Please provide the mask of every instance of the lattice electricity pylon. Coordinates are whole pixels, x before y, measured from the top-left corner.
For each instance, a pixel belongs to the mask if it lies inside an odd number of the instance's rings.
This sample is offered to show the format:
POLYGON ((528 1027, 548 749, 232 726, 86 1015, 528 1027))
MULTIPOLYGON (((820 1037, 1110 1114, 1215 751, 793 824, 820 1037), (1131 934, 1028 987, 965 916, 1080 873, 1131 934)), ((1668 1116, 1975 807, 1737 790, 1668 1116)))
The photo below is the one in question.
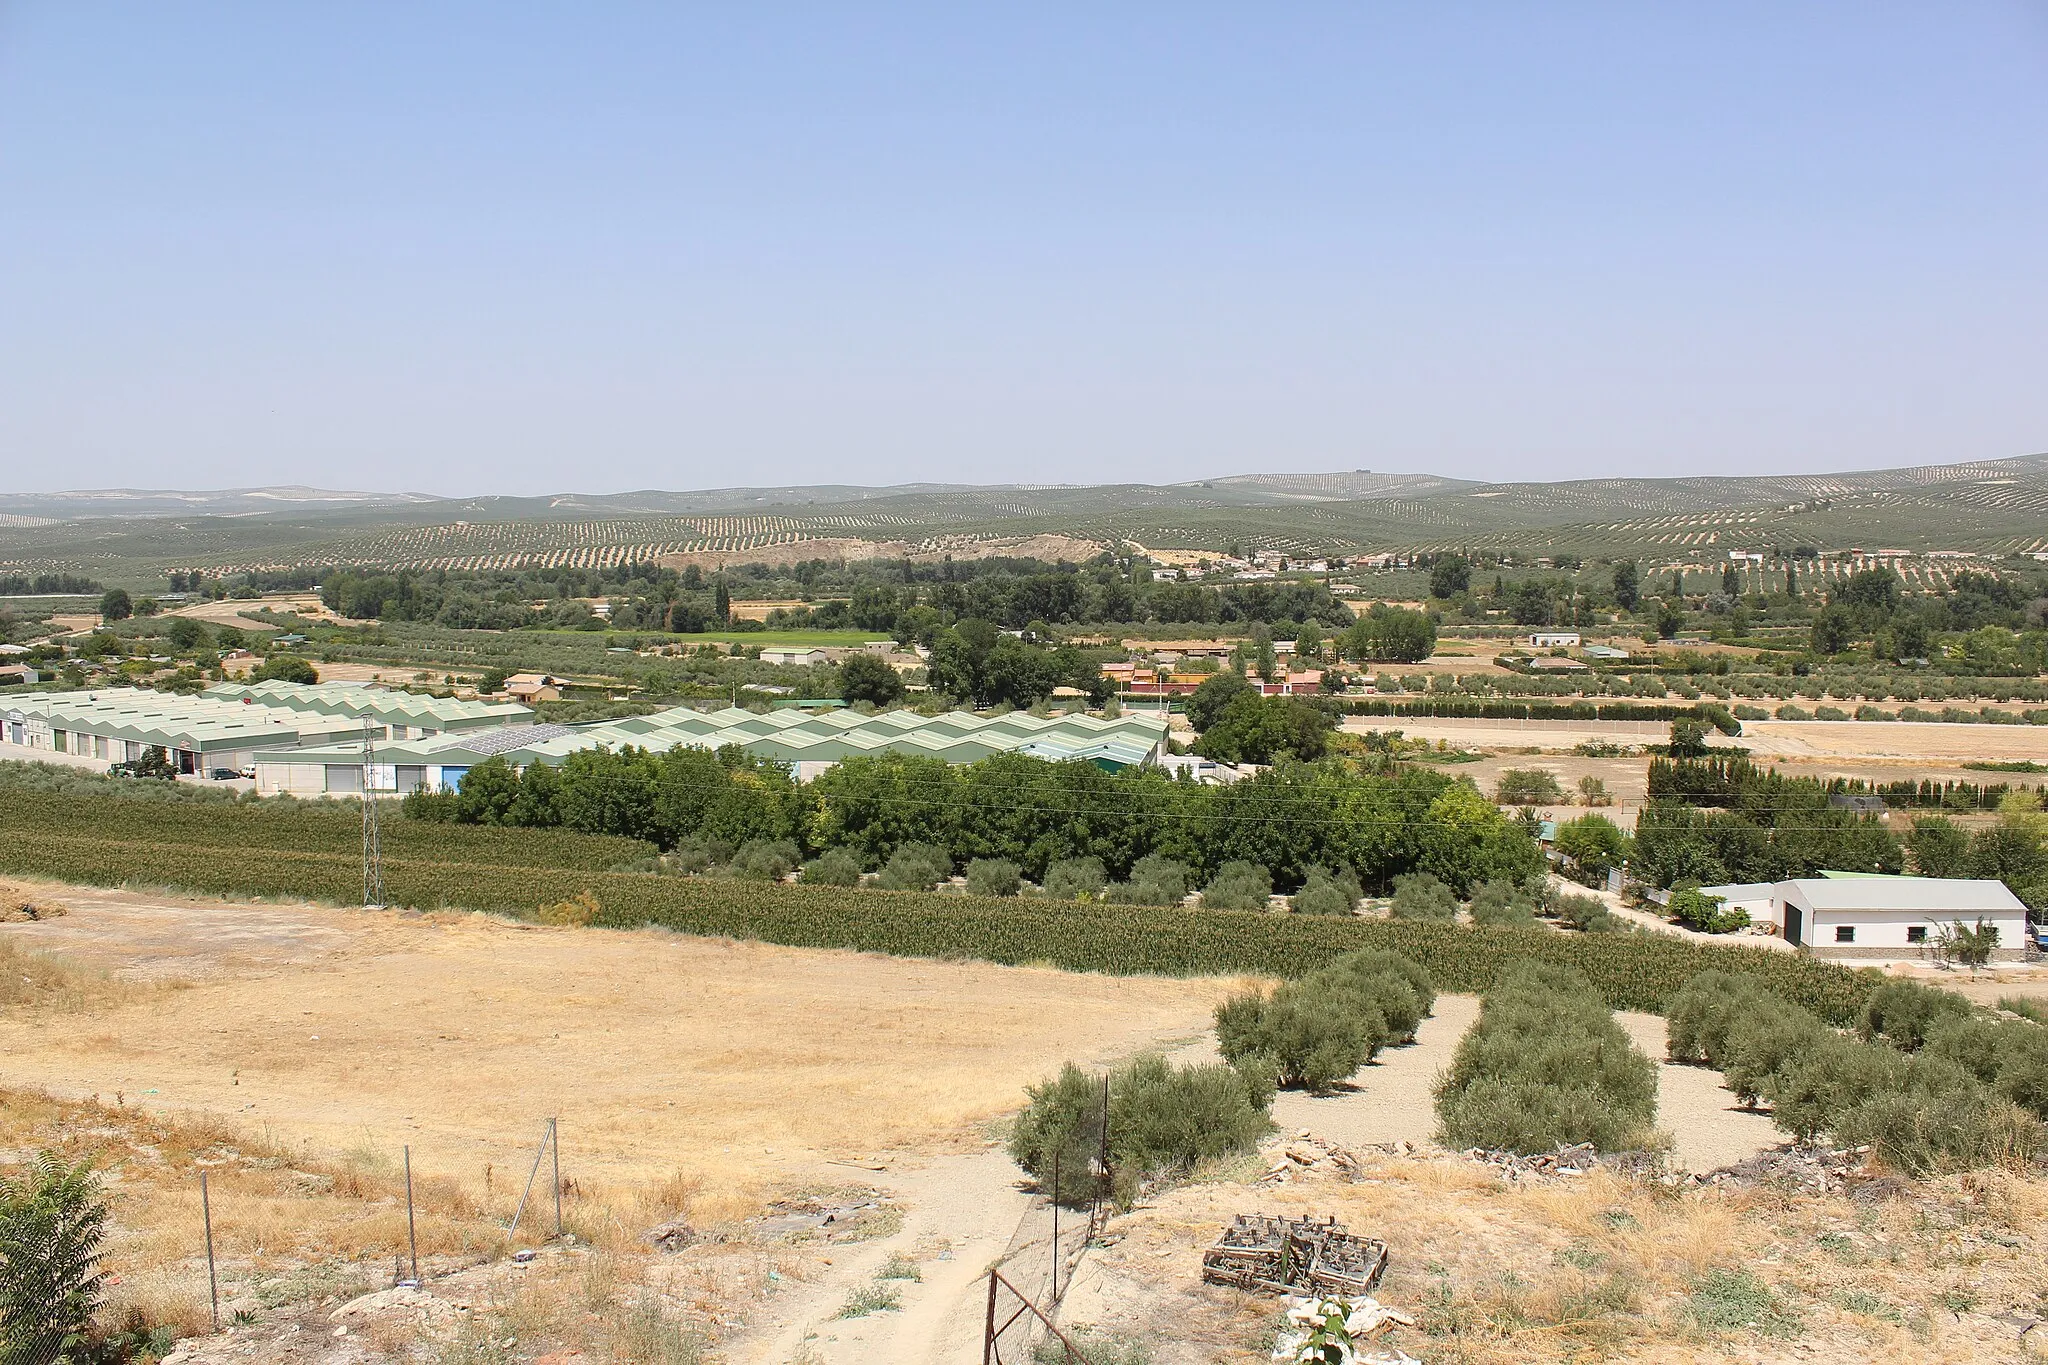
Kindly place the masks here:
POLYGON ((376 757, 374 741, 375 727, 372 717, 363 718, 362 752, 363 858, 363 902, 364 907, 381 906, 384 900, 377 804, 375 793, 376 757))

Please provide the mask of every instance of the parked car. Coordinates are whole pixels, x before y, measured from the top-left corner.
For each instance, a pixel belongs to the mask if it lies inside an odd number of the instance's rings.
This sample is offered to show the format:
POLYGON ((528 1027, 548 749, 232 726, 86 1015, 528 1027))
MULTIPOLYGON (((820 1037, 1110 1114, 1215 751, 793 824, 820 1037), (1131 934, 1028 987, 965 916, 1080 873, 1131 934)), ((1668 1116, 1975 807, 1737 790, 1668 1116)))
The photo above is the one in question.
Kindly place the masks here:
POLYGON ((239 770, 228 768, 215 768, 210 771, 209 776, 212 780, 221 781, 237 780, 243 775, 239 770))

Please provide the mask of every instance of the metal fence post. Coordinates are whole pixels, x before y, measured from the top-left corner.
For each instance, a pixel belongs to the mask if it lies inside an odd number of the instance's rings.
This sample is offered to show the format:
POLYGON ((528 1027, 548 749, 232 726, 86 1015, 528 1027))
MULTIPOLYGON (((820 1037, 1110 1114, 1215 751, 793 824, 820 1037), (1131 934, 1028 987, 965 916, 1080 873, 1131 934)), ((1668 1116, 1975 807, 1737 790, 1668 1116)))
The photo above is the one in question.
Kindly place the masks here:
POLYGON ((410 1163, 410 1151, 409 1144, 404 1147, 405 1176, 408 1222, 408 1237, 413 1281, 416 1287, 420 1282, 420 1276, 417 1252, 416 1229, 413 1186, 410 1163))
POLYGON ((553 1162, 553 1175, 555 1199, 556 1237, 560 1238, 563 1233, 562 1198, 559 1152, 559 1117, 550 1119, 549 1144, 553 1162))
POLYGON ((207 1171, 202 1168, 200 1172, 202 1199, 202 1211, 208 1267, 212 1325, 212 1330, 217 1334, 220 1329, 217 1278, 214 1247, 211 1230, 210 1207, 210 1197, 207 1171))

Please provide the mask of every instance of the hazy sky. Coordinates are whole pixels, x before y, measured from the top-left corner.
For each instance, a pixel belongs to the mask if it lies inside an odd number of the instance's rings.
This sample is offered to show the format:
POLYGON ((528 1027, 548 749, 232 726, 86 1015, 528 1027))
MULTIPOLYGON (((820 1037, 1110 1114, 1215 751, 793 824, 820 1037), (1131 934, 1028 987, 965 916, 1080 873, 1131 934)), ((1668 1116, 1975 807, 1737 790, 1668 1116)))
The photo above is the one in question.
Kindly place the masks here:
POLYGON ((94 3, 0 0, 0 488, 296 483, 460 493, 849 481, 1167 481, 1233 472, 1367 467, 1510 479, 1867 467, 2014 455, 2048 448, 2048 3, 1857 3, 812 5, 94 3))

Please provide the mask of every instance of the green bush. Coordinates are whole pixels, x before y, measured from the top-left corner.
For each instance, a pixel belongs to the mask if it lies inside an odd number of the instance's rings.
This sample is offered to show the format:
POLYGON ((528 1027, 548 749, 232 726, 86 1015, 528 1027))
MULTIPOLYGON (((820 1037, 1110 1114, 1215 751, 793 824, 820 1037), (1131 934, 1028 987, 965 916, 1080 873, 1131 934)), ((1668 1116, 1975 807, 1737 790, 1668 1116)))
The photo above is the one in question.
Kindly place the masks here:
POLYGON ((1367 1064, 1385 1044, 1412 1041, 1419 1023, 1433 1008, 1435 990, 1427 973, 1417 964, 1388 952, 1349 953, 1296 981, 1283 983, 1270 994, 1255 990, 1230 997, 1216 1012, 1219 1051, 1235 1065, 1263 1057, 1271 1063, 1278 1083, 1324 1093, 1367 1064))
POLYGON ((1865 1041, 1882 1040, 1904 1051, 1919 1051, 1937 1024, 1969 1016, 1972 1007, 1965 999, 1949 991, 1908 981, 1889 981, 1878 987, 1868 998, 1858 1028, 1865 1041))
POLYGON ((1569 969, 1528 962, 1505 971, 1483 999, 1480 1017, 1463 1039, 1435 1091, 1442 1140, 1456 1147, 1501 1147, 1525 1153, 1547 1150, 1561 1143, 1594 1142, 1604 1151, 1640 1145, 1648 1139, 1656 1104, 1656 1067, 1633 1046, 1584 976, 1569 969))
POLYGON ((1614 915, 1606 903, 1593 896, 1574 893, 1566 893, 1555 897, 1550 912, 1564 924, 1584 932, 1595 933, 1622 932, 1630 927, 1628 922, 1614 915))
POLYGON ((1188 893, 1188 869, 1182 864, 1163 855, 1150 854, 1136 862, 1127 881, 1108 888, 1104 897, 1109 903, 1139 905, 1168 906, 1181 904, 1188 893))
MULTIPOLYGON (((1186 1173, 1204 1161, 1251 1149, 1273 1127, 1268 1113, 1273 1092, 1257 1067, 1241 1069, 1219 1063, 1176 1068, 1156 1054, 1143 1054, 1114 1069, 1107 1080, 1110 1155, 1119 1199, 1130 1201, 1143 1183, 1186 1173)), ((1099 1192, 1091 1162, 1101 1150, 1104 1126, 1103 1082, 1068 1063, 1057 1076, 1027 1090, 1029 1103, 1012 1128, 1010 1156, 1044 1187, 1050 1187, 1057 1153, 1059 1188, 1048 1191, 1062 1202, 1078 1203, 1099 1192)))
POLYGON ((1668 1016, 1669 1047, 1674 1060, 1705 1062, 1723 1071, 1726 1085, 1747 1103, 1769 1100, 1775 1125, 1802 1141, 1828 1134, 1840 1144, 1872 1146, 1886 1162, 1911 1175, 1991 1165, 2021 1168, 2043 1148, 2042 1111, 2048 1107, 2048 1032, 2026 1023, 2000 1023, 1956 1009, 1960 998, 1905 982, 1887 983, 1872 994, 1856 1036, 1836 1032, 1808 1011, 1788 1003, 1751 980, 1719 971, 1696 976, 1674 997, 1668 1016))
POLYGON ((1807 720, 1812 719, 1812 714, 1805 709, 1795 704, 1788 703, 1777 707, 1776 717, 1781 720, 1807 720))
POLYGON ((805 863, 799 880, 803 885, 849 887, 857 887, 861 883, 862 869, 857 858, 844 849, 834 848, 805 863))
POLYGON ((993 897, 1009 897, 1017 895, 1021 887, 1021 873, 1016 863, 1000 858, 972 860, 965 871, 968 894, 993 897))
POLYGON ((1318 865, 1308 870, 1302 886, 1291 899, 1294 912, 1306 914, 1351 914, 1364 894, 1356 877, 1348 868, 1341 868, 1333 874, 1318 865))
POLYGON ((1668 916, 1686 928, 1703 933, 1731 933, 1749 926, 1750 918, 1745 910, 1726 908, 1724 898, 1703 893, 1696 881, 1682 880, 1673 884, 1665 909, 1668 916))
POLYGON ((1455 919, 1458 907, 1457 899, 1448 885, 1431 873, 1419 872, 1394 878, 1395 893, 1391 905, 1391 914, 1396 919, 1441 921, 1455 919))
POLYGON ((1272 890, 1272 878, 1267 869, 1246 861, 1233 861, 1223 865, 1212 880, 1202 890, 1202 904, 1205 908, 1231 910, 1264 910, 1268 905, 1272 890))
POLYGON ((1492 927, 1535 927, 1535 904, 1518 885, 1501 879, 1492 879, 1476 889, 1468 907, 1474 924, 1492 927))
POLYGON ((1501 773, 1496 787, 1495 800, 1498 804, 1526 805, 1555 804, 1564 801, 1564 793, 1555 774, 1545 769, 1507 769, 1501 773))
POLYGON ((1060 860, 1050 865, 1043 884, 1044 893, 1052 898, 1067 901, 1092 900, 1100 894, 1108 882, 1102 859, 1090 856, 1060 860))
POLYGON ((735 853, 733 845, 725 840, 699 834, 690 836, 679 842, 664 859, 667 871, 685 875, 704 871, 730 863, 735 853))
POLYGON ((952 876, 951 859, 944 849, 931 844, 907 843, 898 846, 883 867, 877 879, 877 885, 886 890, 901 891, 929 891, 939 882, 952 876))
POLYGON ((752 880, 781 881, 800 865, 800 855, 794 841, 755 839, 743 844, 733 855, 729 868, 731 875, 752 880))

